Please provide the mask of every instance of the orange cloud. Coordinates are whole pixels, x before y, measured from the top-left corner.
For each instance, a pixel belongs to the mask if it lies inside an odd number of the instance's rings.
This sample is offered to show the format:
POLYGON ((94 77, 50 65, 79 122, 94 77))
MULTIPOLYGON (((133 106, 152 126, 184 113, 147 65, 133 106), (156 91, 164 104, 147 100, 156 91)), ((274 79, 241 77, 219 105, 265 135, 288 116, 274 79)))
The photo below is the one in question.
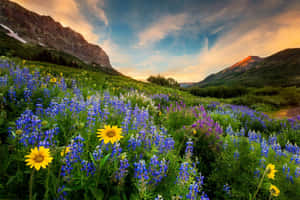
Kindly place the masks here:
POLYGON ((182 82, 199 81, 203 79, 210 74, 221 70, 250 55, 267 56, 287 48, 300 48, 300 10, 295 8, 296 9, 287 11, 272 18, 260 21, 253 29, 247 31, 247 27, 251 22, 246 23, 233 29, 219 40, 211 49, 202 51, 199 55, 193 58, 197 64, 182 66, 180 62, 177 63, 177 67, 171 70, 166 71, 164 75, 171 76, 182 82))

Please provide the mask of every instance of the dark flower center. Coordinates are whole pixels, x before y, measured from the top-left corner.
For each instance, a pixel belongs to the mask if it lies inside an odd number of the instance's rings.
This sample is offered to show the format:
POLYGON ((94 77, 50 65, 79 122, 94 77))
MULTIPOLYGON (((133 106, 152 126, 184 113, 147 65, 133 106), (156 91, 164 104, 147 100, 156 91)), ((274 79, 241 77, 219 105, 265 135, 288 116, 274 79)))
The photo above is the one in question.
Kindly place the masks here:
POLYGON ((109 131, 105 134, 109 137, 114 137, 116 135, 115 131, 111 130, 112 131, 109 131))
POLYGON ((44 156, 40 155, 37 155, 34 159, 35 161, 39 163, 43 161, 44 160, 44 156))

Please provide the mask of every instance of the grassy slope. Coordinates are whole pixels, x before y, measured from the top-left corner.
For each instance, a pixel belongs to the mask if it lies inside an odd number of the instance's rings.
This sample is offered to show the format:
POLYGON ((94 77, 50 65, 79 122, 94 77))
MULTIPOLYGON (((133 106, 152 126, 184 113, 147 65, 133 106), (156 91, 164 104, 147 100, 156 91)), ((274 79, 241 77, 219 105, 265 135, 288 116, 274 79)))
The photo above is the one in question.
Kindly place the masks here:
POLYGON ((126 76, 108 74, 104 72, 98 71, 93 71, 89 69, 85 70, 67 66, 58 65, 51 63, 36 61, 23 60, 19 58, 13 57, 15 58, 8 58, 12 61, 16 63, 20 63, 25 62, 25 66, 32 69, 47 73, 48 72, 57 76, 61 73, 63 73, 65 77, 74 78, 80 82, 85 85, 92 85, 93 89, 98 89, 102 91, 106 90, 111 92, 114 91, 115 95, 119 95, 122 93, 126 93, 131 90, 137 90, 144 93, 146 95, 164 94, 168 94, 172 98, 179 101, 182 100, 188 105, 194 105, 202 103, 209 103, 213 101, 223 101, 222 99, 212 98, 197 97, 193 95, 188 92, 177 89, 164 87, 155 84, 138 81, 126 76), (82 77, 83 73, 85 76, 84 80, 82 77))

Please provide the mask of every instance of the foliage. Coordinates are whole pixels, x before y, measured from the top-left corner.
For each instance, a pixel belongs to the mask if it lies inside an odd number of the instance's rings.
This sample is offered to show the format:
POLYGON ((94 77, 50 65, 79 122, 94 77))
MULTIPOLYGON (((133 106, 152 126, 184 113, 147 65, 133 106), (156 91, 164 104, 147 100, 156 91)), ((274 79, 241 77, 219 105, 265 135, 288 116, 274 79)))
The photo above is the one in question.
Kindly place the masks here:
POLYGON ((265 199, 270 196, 269 185, 274 185, 280 189, 279 199, 299 199, 300 175, 299 138, 300 118, 285 120, 274 120, 262 113, 243 106, 230 105, 196 97, 184 91, 148 83, 142 83, 123 76, 112 76, 102 72, 88 71, 39 62, 2 58, 0 62, 0 86, 1 90, 0 107, 0 132, 1 136, 0 157, 2 164, 0 170, 0 197, 6 199, 74 199, 206 199, 250 199, 257 189, 260 180, 264 181, 255 199, 265 199), (25 156, 29 154, 32 148, 41 146, 49 149, 52 159, 51 163, 38 171, 26 166, 25 156), (105 133, 108 138, 116 130, 123 136, 106 144, 97 138, 97 133, 107 125, 118 127, 105 133), (274 164, 277 171, 274 179, 260 179, 268 163, 274 164))
POLYGON ((168 87, 172 87, 174 88, 179 87, 179 84, 175 79, 171 78, 166 78, 162 76, 158 75, 156 76, 151 76, 147 78, 147 81, 155 84, 168 87))

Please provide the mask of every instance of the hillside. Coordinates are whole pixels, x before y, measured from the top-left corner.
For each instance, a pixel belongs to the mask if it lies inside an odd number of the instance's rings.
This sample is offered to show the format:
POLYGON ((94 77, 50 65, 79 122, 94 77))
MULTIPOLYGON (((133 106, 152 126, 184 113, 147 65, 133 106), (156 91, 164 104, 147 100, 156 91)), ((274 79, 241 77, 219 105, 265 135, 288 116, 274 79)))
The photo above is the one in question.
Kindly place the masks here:
POLYGON ((271 86, 281 86, 285 87, 290 86, 300 86, 300 48, 296 48, 294 49, 287 49, 274 54, 268 57, 264 58, 260 58, 255 56, 251 56, 215 74, 212 74, 202 81, 193 85, 196 86, 204 87, 211 86, 217 86, 221 85, 234 86, 238 85, 241 86, 250 86, 254 87, 271 86))
MULTIPOLYGON (((198 199, 225 199, 229 196, 223 191, 224 185, 229 188, 233 199, 245 199, 255 192, 259 179, 252 174, 260 169, 258 173, 262 178, 266 170, 260 161, 265 159, 264 163, 274 163, 276 167, 276 185, 280 190, 280 199, 298 200, 300 184, 297 159, 300 141, 299 135, 300 119, 283 120, 271 119, 266 115, 243 106, 214 103, 189 104, 193 97, 187 93, 171 88, 160 87, 154 84, 140 82, 120 76, 111 76, 89 71, 60 66, 48 63, 38 63, 14 58, 0 57, 0 87, 1 91, 0 106, 0 157, 2 164, 0 170, 0 199, 101 199, 105 200, 148 199, 151 195, 170 199, 180 196, 188 197, 190 188, 196 184, 198 199), (150 193, 144 194, 141 190, 140 181, 149 180, 142 186, 150 193), (285 168, 290 169, 292 182, 286 176, 285 168), (187 182, 185 178, 189 176, 193 183, 187 182), (40 160, 35 157, 29 159, 35 152, 40 160), (140 179, 135 174, 142 174, 140 179), (151 184, 151 180, 157 181, 151 184), (142 178, 146 175, 147 179, 142 178)), ((257 200, 266 199, 263 191, 257 200)))
POLYGON ((24 59, 34 61, 38 61, 47 62, 59 65, 63 65, 75 68, 81 69, 85 69, 95 71, 99 71, 104 72, 108 74, 115 75, 122 75, 113 68, 100 67, 97 65, 86 64, 86 63, 74 56, 64 52, 53 49, 46 48, 42 46, 28 43, 24 43, 19 40, 15 39, 14 37, 8 36, 9 32, 4 28, 0 25, 0 56, 18 57, 24 59))
POLYGON ((62 51, 69 54, 77 57, 81 60, 88 64, 92 64, 97 67, 108 68, 112 68, 110 63, 109 58, 102 48, 97 45, 91 44, 86 41, 82 35, 74 31, 68 27, 63 27, 60 23, 55 21, 49 16, 42 16, 26 9, 22 7, 15 3, 11 2, 7 0, 1 0, 0 9, 0 24, 4 25, 12 30, 20 36, 26 43, 30 43, 59 51, 62 51))

